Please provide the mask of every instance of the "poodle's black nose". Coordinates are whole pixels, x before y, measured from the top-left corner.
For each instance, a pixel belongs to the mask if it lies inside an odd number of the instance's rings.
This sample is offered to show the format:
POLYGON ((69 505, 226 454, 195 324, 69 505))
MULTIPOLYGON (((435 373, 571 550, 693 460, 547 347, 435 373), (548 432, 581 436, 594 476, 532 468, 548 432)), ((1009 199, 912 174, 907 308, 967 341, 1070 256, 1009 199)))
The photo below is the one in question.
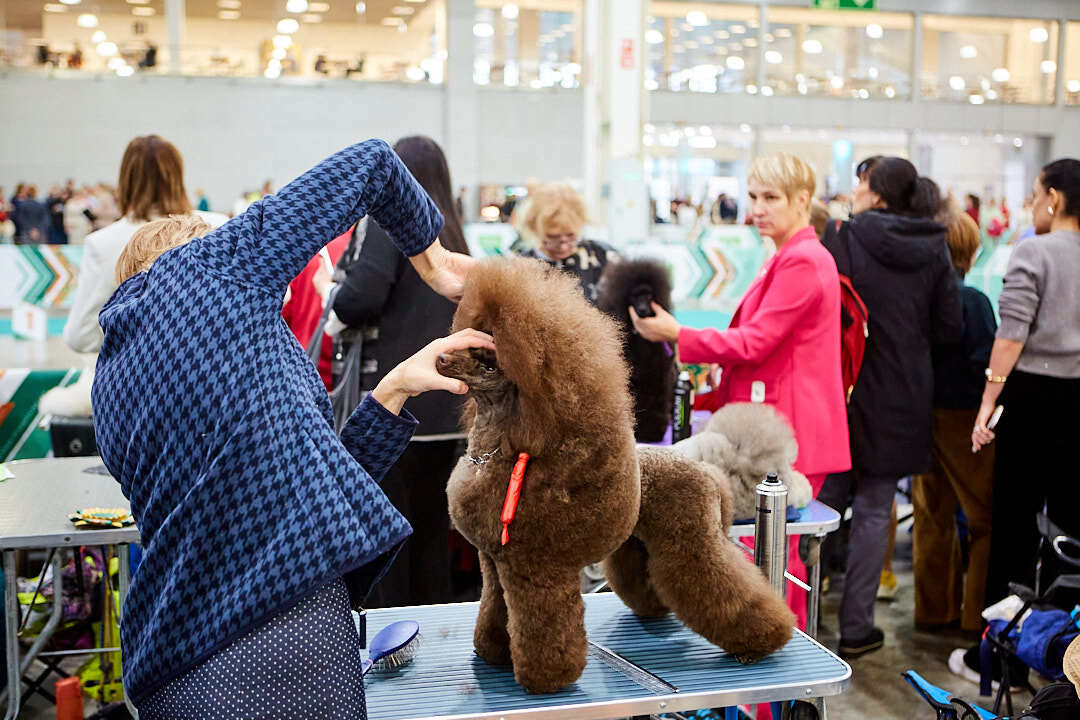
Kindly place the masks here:
POLYGON ((444 353, 440 353, 436 359, 436 369, 444 369, 450 364, 452 359, 450 355, 444 353))

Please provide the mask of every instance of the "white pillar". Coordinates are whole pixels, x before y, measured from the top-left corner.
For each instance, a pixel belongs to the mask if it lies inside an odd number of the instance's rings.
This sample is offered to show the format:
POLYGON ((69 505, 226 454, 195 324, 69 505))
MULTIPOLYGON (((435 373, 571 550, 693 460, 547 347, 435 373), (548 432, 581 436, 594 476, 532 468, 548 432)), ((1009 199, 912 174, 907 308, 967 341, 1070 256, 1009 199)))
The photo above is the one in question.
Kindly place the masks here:
POLYGON ((617 246, 629 241, 646 239, 649 228, 649 207, 642 148, 642 124, 646 113, 647 96, 644 90, 644 34, 646 27, 647 0, 587 0, 585 14, 585 145, 584 150, 585 197, 593 221, 606 220, 610 243, 617 246))
MULTIPOLYGON (((475 22, 476 8, 474 0, 446 0, 446 44, 448 53, 443 96, 443 132, 442 145, 446 154, 455 193, 462 186, 467 188, 467 206, 472 206, 480 180, 478 92, 473 80, 474 40, 472 28, 475 22)), ((474 208, 466 207, 466 212, 471 214, 474 208)))
POLYGON ((185 21, 185 0, 166 0, 165 5, 169 47, 169 74, 178 74, 182 73, 182 49, 184 37, 185 21))

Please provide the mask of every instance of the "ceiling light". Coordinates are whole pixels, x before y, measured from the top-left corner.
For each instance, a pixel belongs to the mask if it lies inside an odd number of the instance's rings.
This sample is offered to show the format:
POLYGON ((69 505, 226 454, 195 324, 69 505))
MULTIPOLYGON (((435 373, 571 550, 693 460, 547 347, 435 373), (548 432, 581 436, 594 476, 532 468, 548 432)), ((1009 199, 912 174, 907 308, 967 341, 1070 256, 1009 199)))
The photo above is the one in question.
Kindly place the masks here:
POLYGON ((403 22, 401 18, 395 17, 385 17, 381 20, 381 24, 388 26, 393 26, 395 27, 399 25, 403 22))
POLYGON ((1003 67, 993 69, 991 77, 992 76, 993 81, 1001 83, 1006 82, 1010 79, 1010 74, 1009 70, 1003 67))
POLYGON ((502 7, 501 12, 503 18, 509 20, 514 20, 518 18, 519 14, 519 9, 516 4, 510 3, 502 7))
POLYGON ((714 44, 715 40, 710 36, 707 35, 701 38, 701 43, 707 45, 714 44))
POLYGON ((1046 29, 1041 27, 1037 27, 1030 30, 1029 37, 1032 42, 1039 43, 1044 43, 1048 41, 1048 33, 1046 29))
POLYGON ((973 94, 969 96, 969 102, 974 105, 981 105, 985 102, 985 98, 980 94, 973 94))
POLYGON ((716 148, 717 142, 715 138, 708 136, 694 136, 696 137, 689 138, 687 142, 688 146, 697 149, 712 149, 716 148))
POLYGON ((286 5, 286 11, 292 13, 301 14, 307 12, 309 7, 308 0, 287 0, 286 5))
POLYGON ((758 93, 758 87, 753 84, 749 84, 745 86, 745 90, 748 94, 755 95, 758 93))
POLYGON ((299 28, 299 22, 292 18, 286 18, 278 21, 276 28, 278 33, 289 34, 296 32, 299 28))
POLYGON ((773 50, 765 52, 764 56, 765 60, 768 64, 777 65, 783 63, 783 56, 780 52, 773 50))
POLYGON ((1054 73, 1057 68, 1056 62, 1052 60, 1044 60, 1040 65, 1041 73, 1047 74, 1054 73))
POLYGON ((476 23, 473 27, 473 32, 474 36, 484 38, 493 36, 494 32, 494 29, 492 25, 488 23, 476 23))
POLYGON ((319 14, 309 13, 301 16, 301 21, 305 23, 317 23, 322 22, 323 16, 319 14))
POLYGON ((985 92, 985 97, 989 100, 996 100, 999 94, 994 90, 990 89, 985 92))
POLYGON ((399 22, 397 26, 397 30, 399 33, 403 33, 407 32, 408 28, 407 23, 403 22, 399 22))
POLYGON ((720 30, 715 33, 715 38, 722 40, 726 40, 730 38, 730 32, 724 30, 720 30))
POLYGON ((107 65, 110 70, 117 70, 127 64, 124 59, 120 57, 113 57, 108 61, 107 65))
POLYGON ((60 2, 66 5, 75 5, 80 4, 81 0, 60 0, 60 2))
POLYGON ((692 11, 686 14, 686 19, 689 24, 694 27, 702 27, 708 25, 709 20, 706 14, 701 11, 692 11))
POLYGON ((415 13, 415 9, 411 7, 400 6, 396 6, 391 9, 392 14, 400 16, 406 16, 411 15, 415 13))
POLYGON ((1066 83, 1066 87, 1069 92, 1074 93, 1080 92, 1080 80, 1071 80, 1066 83))
POLYGON ((754 38, 746 38, 743 43, 743 46, 753 48, 758 46, 758 41, 754 38))
POLYGON ((1018 137, 1015 137, 1013 143, 1015 148, 1020 148, 1023 146, 1023 142, 1022 138, 1018 137))
POLYGON ((291 37, 287 35, 277 35, 273 37, 272 42, 275 48, 280 48, 284 49, 290 47, 293 41, 291 37))
POLYGON ((742 34, 746 32, 746 27, 742 25, 732 25, 730 28, 730 32, 733 34, 742 34))
POLYGON ((774 92, 773 88, 770 86, 763 86, 761 89, 761 94, 764 96, 769 97, 773 96, 774 92))
POLYGON ((116 74, 120 77, 128 77, 134 74, 134 69, 130 66, 125 64, 125 65, 121 67, 116 70, 116 74))
POLYGON ((426 74, 423 69, 417 66, 410 66, 406 71, 406 77, 410 80, 416 82, 422 81, 426 78, 426 74))
POLYGON ((971 45, 965 45, 960 48, 960 55, 962 59, 973 59, 977 57, 977 50, 975 46, 971 45))
POLYGON ((132 14, 138 16, 147 17, 155 15, 157 13, 153 7, 145 6, 138 6, 131 9, 132 14))
POLYGON ((844 84, 844 81, 842 77, 838 75, 834 75, 830 80, 831 87, 838 90, 843 88, 844 84))
POLYGON ((271 58, 279 61, 284 60, 287 56, 287 51, 283 48, 275 47, 271 54, 271 58))
POLYGON ((268 79, 277 79, 280 75, 281 71, 280 66, 274 67, 268 67, 264 72, 264 76, 268 79))
POLYGON ((802 43, 802 48, 805 53, 813 55, 821 54, 823 51, 823 46, 821 42, 815 39, 808 39, 802 43))
POLYGON ((112 57, 117 55, 118 50, 117 45, 113 42, 106 41, 98 44, 96 47, 96 52, 103 57, 112 57))
POLYGON ((217 0, 217 7, 224 9, 234 10, 240 9, 241 5, 240 0, 217 0))
POLYGON ((279 70, 283 67, 281 61, 273 57, 268 63, 268 68, 271 68, 279 70))
POLYGON ((966 84, 964 78, 958 75, 954 75, 949 78, 949 86, 954 90, 960 91, 964 89, 966 84))
POLYGON ((98 19, 96 15, 88 13, 84 13, 79 15, 76 22, 79 27, 88 28, 98 27, 98 19))
POLYGON ((750 125, 746 123, 742 123, 739 128, 741 133, 750 133, 752 129, 750 125))
POLYGON ((55 3, 49 3, 44 5, 43 9, 46 12, 54 13, 65 12, 67 8, 63 5, 55 3))
POLYGON ((217 13, 217 17, 222 20, 235 20, 240 18, 241 14, 238 10, 221 10, 217 13))
POLYGON ((772 43, 776 40, 774 35, 770 33, 766 33, 764 36, 764 39, 766 43, 772 43))
POLYGON ((739 43, 733 43, 729 49, 733 52, 739 52, 743 49, 743 45, 739 43))
POLYGON ((865 31, 868 37, 875 39, 880 39, 883 35, 883 29, 881 25, 876 23, 871 23, 866 26, 865 31))
POLYGON ((366 10, 366 3, 361 0, 356 3, 355 8, 355 12, 358 14, 365 14, 366 10))
POLYGON ((105 41, 106 39, 106 35, 104 31, 99 30, 94 32, 91 38, 91 42, 96 45, 105 41))
POLYGON ((330 4, 326 2, 309 2, 309 12, 316 13, 322 13, 330 11, 330 4))
POLYGON ((858 91, 858 97, 861 99, 869 99, 869 90, 863 88, 858 91))
POLYGON ((775 37, 784 39, 792 37, 792 31, 787 28, 780 28, 775 31, 775 37))
POLYGON ((894 98, 896 94, 895 88, 891 86, 887 86, 885 89, 885 93, 886 97, 890 98, 894 98))
POLYGON ((981 79, 979 84, 981 89, 985 91, 989 90, 991 86, 990 82, 984 78, 981 79))
POLYGON ((872 66, 868 69, 867 73, 870 78, 876 80, 879 76, 879 71, 876 66, 872 66))
POLYGON ((664 36, 662 32, 654 29, 646 30, 645 37, 646 43, 654 45, 664 43, 664 36))
POLYGON ((745 66, 745 62, 742 57, 735 56, 731 56, 726 59, 725 63, 727 67, 732 70, 743 70, 745 66))

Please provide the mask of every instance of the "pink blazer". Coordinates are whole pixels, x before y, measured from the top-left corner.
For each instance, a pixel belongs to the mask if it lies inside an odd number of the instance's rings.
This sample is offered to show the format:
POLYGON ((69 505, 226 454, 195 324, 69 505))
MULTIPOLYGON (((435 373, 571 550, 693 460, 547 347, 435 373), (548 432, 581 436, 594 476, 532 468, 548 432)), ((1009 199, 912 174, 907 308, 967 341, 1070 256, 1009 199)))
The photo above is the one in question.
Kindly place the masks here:
POLYGON ((791 422, 800 448, 795 467, 805 475, 845 471, 851 468, 845 399, 842 388, 840 352, 840 290, 837 270, 832 256, 820 243, 812 226, 798 231, 767 261, 744 295, 727 330, 681 328, 678 340, 681 361, 691 363, 719 363, 723 368, 719 392, 722 402, 765 402, 771 404, 791 422))

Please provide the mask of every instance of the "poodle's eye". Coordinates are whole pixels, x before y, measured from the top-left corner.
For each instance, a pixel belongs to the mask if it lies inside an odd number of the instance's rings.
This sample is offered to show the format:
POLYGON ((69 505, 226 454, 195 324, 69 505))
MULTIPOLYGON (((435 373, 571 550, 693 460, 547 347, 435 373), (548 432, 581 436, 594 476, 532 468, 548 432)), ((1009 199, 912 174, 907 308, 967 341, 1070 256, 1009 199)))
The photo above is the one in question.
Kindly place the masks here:
POLYGON ((497 372, 497 368, 492 366, 484 365, 483 368, 483 373, 486 375, 492 375, 497 372))

